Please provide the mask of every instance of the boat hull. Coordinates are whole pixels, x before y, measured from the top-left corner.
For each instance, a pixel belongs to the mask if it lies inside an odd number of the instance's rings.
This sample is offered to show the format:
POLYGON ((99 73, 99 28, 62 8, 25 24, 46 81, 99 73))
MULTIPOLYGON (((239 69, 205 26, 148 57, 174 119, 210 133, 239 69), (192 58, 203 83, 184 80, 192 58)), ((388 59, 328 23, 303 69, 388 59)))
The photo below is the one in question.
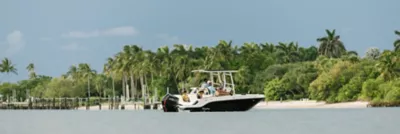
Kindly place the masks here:
POLYGON ((201 107, 194 108, 192 107, 186 108, 182 108, 182 110, 187 110, 191 112, 233 112, 237 111, 238 112, 243 111, 247 111, 251 109, 263 99, 261 98, 250 98, 248 99, 243 99, 231 100, 227 100, 211 102, 201 107))
POLYGON ((163 111, 166 112, 177 112, 181 111, 200 112, 228 112, 243 111, 247 111, 254 107, 257 104, 262 100, 265 99, 261 96, 255 96, 247 95, 249 96, 244 95, 238 96, 213 97, 211 97, 206 99, 202 99, 201 101, 197 100, 193 105, 189 105, 183 106, 179 104, 179 100, 176 96, 169 94, 168 94, 163 97, 162 101, 163 111))

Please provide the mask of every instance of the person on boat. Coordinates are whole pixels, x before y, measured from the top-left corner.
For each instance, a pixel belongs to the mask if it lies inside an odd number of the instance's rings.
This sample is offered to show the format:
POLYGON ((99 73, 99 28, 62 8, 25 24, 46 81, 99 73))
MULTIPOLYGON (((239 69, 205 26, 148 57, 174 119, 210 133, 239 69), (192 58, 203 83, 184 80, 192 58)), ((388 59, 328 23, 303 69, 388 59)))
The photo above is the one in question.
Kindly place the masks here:
POLYGON ((199 90, 197 93, 197 97, 198 99, 202 99, 203 98, 204 90, 199 90))
POLYGON ((208 83, 208 85, 207 89, 208 89, 210 94, 213 95, 214 95, 216 90, 215 87, 214 88, 211 81, 206 82, 208 83))
POLYGON ((190 102, 190 99, 188 95, 186 90, 184 89, 183 88, 182 97, 183 101, 186 102, 190 102))
POLYGON ((215 94, 217 95, 215 96, 222 96, 229 95, 229 93, 225 91, 224 91, 222 87, 218 87, 215 94))
POLYGON ((215 96, 220 96, 220 91, 223 90, 219 87, 217 87, 215 94, 215 96))
POLYGON ((208 82, 207 84, 208 80, 207 79, 203 79, 205 80, 201 83, 200 89, 204 89, 208 87, 208 82))
POLYGON ((197 90, 199 91, 203 91, 203 94, 208 94, 209 92, 208 91, 208 87, 207 89, 208 85, 208 81, 210 80, 205 79, 204 80, 201 84, 199 89, 197 90))
POLYGON ((224 89, 224 85, 222 83, 218 88, 217 86, 216 93, 215 92, 216 96, 221 96, 232 95, 232 91, 229 92, 224 89))

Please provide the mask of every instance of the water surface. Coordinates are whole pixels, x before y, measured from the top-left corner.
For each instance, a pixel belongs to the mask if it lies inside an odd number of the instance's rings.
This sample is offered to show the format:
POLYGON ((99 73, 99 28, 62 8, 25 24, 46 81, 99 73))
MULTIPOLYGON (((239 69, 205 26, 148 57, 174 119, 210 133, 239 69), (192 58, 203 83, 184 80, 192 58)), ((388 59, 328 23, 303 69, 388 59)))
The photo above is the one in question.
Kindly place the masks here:
POLYGON ((21 110, 11 111, 0 111, 0 134, 396 134, 400 133, 400 108, 369 108, 367 109, 287 109, 265 110, 253 110, 246 112, 197 113, 164 113, 160 111, 60 111, 25 111, 21 110))

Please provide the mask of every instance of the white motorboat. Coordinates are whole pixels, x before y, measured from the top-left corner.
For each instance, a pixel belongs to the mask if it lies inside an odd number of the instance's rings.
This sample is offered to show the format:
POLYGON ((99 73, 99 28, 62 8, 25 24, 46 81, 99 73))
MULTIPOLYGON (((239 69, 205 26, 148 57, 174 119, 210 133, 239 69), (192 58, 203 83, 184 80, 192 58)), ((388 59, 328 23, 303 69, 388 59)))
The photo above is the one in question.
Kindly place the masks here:
POLYGON ((223 88, 224 95, 217 96, 210 93, 206 91, 200 98, 198 92, 202 91, 200 87, 192 87, 190 92, 187 94, 190 101, 189 102, 185 102, 180 94, 171 94, 167 93, 162 100, 163 112, 177 112, 181 111, 200 112, 211 112, 234 111, 246 111, 252 108, 262 100, 264 99, 264 95, 260 94, 235 94, 235 86, 232 73, 238 72, 229 70, 225 71, 213 71, 199 70, 195 70, 191 72, 208 73, 210 74, 210 80, 213 86, 215 86, 214 77, 217 76, 217 81, 223 85, 218 85, 223 88), (230 83, 227 82, 227 76, 229 77, 230 83))

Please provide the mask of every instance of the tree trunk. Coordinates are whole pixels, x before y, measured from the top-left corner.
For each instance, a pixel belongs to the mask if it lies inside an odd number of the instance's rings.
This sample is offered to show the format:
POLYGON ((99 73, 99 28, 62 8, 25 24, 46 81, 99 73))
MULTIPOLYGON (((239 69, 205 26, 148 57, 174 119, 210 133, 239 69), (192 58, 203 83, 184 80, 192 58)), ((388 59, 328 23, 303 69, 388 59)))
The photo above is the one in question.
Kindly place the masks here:
POLYGON ((176 77, 175 76, 174 81, 176 85, 176 89, 180 95, 180 90, 178 81, 176 77))
MULTIPOLYGON (((151 76, 151 82, 150 83, 152 88, 155 89, 154 82, 154 76, 152 72, 150 72, 151 76)), ((155 94, 155 93, 156 92, 152 93, 155 94)))
POLYGON ((112 89, 113 91, 112 90, 113 98, 114 100, 115 96, 115 85, 114 76, 113 73, 111 77, 112 79, 112 89))
POLYGON ((147 82, 148 79, 146 75, 144 75, 144 83, 147 88, 148 84, 148 80, 147 82))
POLYGON ((103 98, 107 98, 106 93, 106 91, 103 87, 103 98))
POLYGON ((151 82, 152 80, 151 84, 154 80, 154 76, 152 72, 151 75, 151 82))
POLYGON ((129 94, 129 88, 128 90, 126 86, 129 85, 128 82, 128 75, 130 74, 126 73, 124 74, 125 86, 124 84, 126 96, 127 99, 130 98, 130 94, 129 96, 130 92, 129 94))
MULTIPOLYGON (((126 97, 125 94, 126 89, 125 88, 125 84, 126 86, 125 82, 125 78, 124 75, 126 74, 123 74, 122 82, 122 86, 123 94, 124 98, 126 97)), ((124 99, 124 100, 125 100, 126 99, 124 99)))
POLYGON ((134 85, 134 89, 135 97, 138 98, 140 98, 138 96, 140 95, 137 93, 138 79, 137 78, 139 77, 134 77, 134 82, 135 80, 134 85))
POLYGON ((142 97, 144 100, 145 95, 144 88, 144 83, 143 74, 140 75, 141 91, 142 93, 142 97))
POLYGON ((131 96, 133 97, 131 97, 134 101, 135 99, 135 90, 134 81, 134 77, 133 72, 130 72, 130 77, 131 85, 130 83, 131 87, 131 96))
POLYGON ((144 81, 146 89, 146 93, 148 94, 149 93, 148 84, 148 79, 146 75, 144 75, 144 81))
POLYGON ((97 85, 98 83, 95 84, 96 90, 96 91, 99 95, 101 97, 102 96, 102 92, 99 90, 99 86, 97 85))

